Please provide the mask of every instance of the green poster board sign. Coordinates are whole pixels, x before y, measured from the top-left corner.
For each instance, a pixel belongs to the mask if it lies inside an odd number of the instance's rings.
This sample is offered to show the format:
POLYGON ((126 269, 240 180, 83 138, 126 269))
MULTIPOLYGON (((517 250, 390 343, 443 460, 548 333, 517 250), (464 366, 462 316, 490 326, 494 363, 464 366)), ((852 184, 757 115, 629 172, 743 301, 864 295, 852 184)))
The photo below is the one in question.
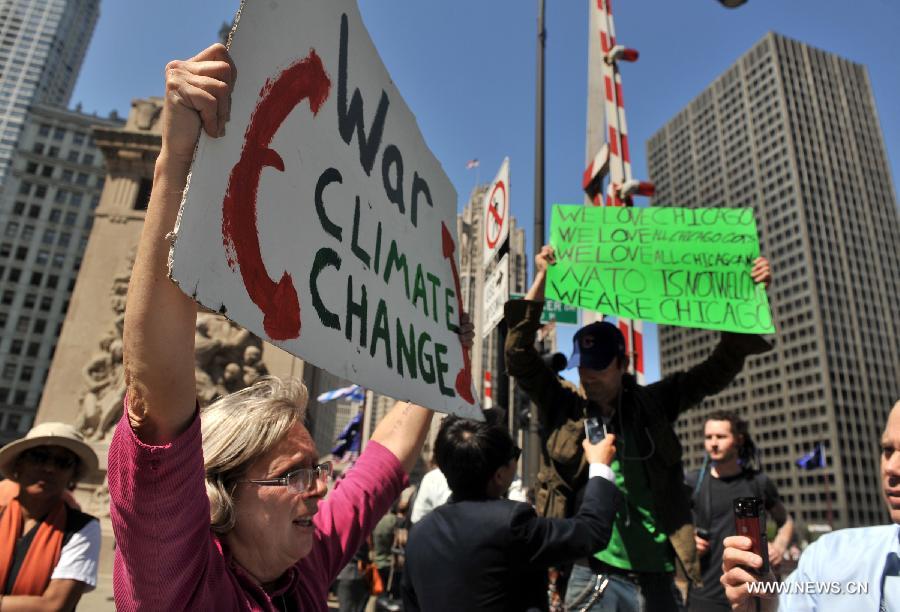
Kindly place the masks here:
POLYGON ((664 207, 588 207, 581 205, 553 205, 550 243, 555 249, 557 263, 548 270, 546 297, 589 310, 663 324, 748 333, 774 333, 774 327, 765 289, 753 282, 750 273, 754 259, 759 256, 759 242, 752 208, 715 208, 695 209, 664 207))
MULTIPOLYGON (((578 308, 553 300, 545 300, 545 304, 541 316, 541 322, 544 323, 555 321, 560 324, 578 324, 578 308)), ((510 293, 510 299, 522 299, 524 294, 510 293)))

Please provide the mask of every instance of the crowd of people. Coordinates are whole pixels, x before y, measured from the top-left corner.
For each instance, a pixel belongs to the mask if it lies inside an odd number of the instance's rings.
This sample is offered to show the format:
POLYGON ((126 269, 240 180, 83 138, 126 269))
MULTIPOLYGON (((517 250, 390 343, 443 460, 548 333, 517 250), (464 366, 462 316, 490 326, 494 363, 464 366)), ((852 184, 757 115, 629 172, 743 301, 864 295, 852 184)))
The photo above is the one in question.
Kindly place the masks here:
MULTIPOLYGON (((727 333, 703 363, 643 387, 628 372, 629 357, 621 331, 606 321, 588 324, 576 333, 570 366, 578 369, 580 386, 561 380, 535 350, 548 267, 554 264, 553 248, 544 247, 535 260, 535 279, 524 299, 506 303, 508 371, 534 403, 543 452, 532 503, 507 498, 521 454, 499 415, 487 410, 483 423, 451 416, 442 420, 434 447, 434 465, 413 496, 402 497, 434 417, 429 409, 400 400, 380 423, 354 465, 333 482, 333 464, 321 461, 304 422, 307 392, 302 384, 265 377, 199 411, 194 368, 196 303, 167 278, 168 236, 174 226, 200 130, 219 137, 228 121, 235 68, 224 46, 216 44, 188 60, 167 65, 161 144, 150 201, 129 288, 124 330, 125 408, 107 454, 111 519, 115 536, 114 593, 118 610, 326 610, 330 589, 337 592, 343 610, 364 610, 375 580, 385 595, 384 609, 431 610, 548 610, 548 567, 561 576, 566 610, 615 612, 750 609, 758 606, 747 584, 777 579, 756 570, 765 566, 749 538, 734 534, 733 498, 757 497, 779 528, 769 547, 769 568, 776 573, 793 536, 793 522, 774 485, 760 468, 748 424, 733 412, 712 413, 703 425, 708 462, 686 476, 674 420, 732 382, 748 357, 772 348, 761 336, 727 333), (584 419, 595 418, 605 431, 593 442, 585 436, 584 419)), ((0 555, 0 611, 74 608, 83 592, 95 586, 99 535, 97 519, 79 512, 68 491, 97 464, 97 457, 73 427, 46 423, 0 452, 0 555)), ((810 546, 786 582, 869 580, 873 586, 865 600, 843 595, 790 594, 780 598, 784 610, 900 609, 900 401, 891 412, 881 441, 884 496, 894 524, 832 533, 810 546)), ((769 262, 759 257, 751 270, 753 281, 769 286, 769 262)), ((460 338, 469 347, 475 334, 464 316, 460 338)), ((776 597, 762 600, 763 605, 778 606, 776 597)))

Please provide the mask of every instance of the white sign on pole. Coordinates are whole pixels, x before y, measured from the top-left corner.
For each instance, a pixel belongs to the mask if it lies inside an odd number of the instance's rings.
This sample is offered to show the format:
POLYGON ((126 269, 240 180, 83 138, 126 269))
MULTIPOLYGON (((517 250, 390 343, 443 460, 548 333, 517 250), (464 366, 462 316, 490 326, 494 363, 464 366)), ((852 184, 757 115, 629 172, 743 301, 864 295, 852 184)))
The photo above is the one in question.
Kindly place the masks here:
POLYGON ((509 298, 509 254, 505 253, 486 278, 483 295, 483 314, 482 337, 486 337, 503 318, 504 314, 504 306, 509 298))
POLYGON ((423 139, 415 119, 390 78, 364 26, 354 0, 331 0, 319 2, 243 2, 231 49, 238 73, 226 137, 215 139, 201 136, 181 211, 171 258, 170 275, 187 294, 286 350, 341 377, 390 396, 410 400, 439 411, 482 418, 470 374, 470 360, 457 335, 461 305, 456 247, 456 192, 423 139))
POLYGON ((483 264, 486 269, 506 240, 509 232, 510 216, 509 183, 509 159, 505 158, 493 182, 484 197, 482 208, 482 225, 484 237, 483 248, 483 264))

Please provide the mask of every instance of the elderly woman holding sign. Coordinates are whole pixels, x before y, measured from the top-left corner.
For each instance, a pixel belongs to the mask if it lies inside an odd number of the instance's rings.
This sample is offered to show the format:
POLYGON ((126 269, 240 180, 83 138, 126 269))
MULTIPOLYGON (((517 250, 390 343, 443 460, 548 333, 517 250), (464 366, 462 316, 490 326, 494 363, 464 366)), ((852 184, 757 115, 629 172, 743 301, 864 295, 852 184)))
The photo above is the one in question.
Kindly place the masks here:
MULTIPOLYGON (((356 465, 324 501, 331 464, 319 462, 312 438, 303 425, 307 393, 302 385, 269 378, 221 399, 198 415, 194 373, 194 329, 197 305, 167 278, 168 233, 173 229, 200 129, 215 137, 224 132, 236 70, 224 46, 216 44, 187 61, 169 63, 166 72, 166 94, 162 120, 162 148, 156 164, 153 189, 129 289, 124 333, 127 386, 126 407, 109 450, 109 482, 112 521, 117 541, 114 584, 117 609, 162 610, 326 610, 327 587, 405 487, 432 419, 431 410, 399 402, 378 426, 356 465)), ((472 329, 466 320, 462 342, 471 344, 472 329)))

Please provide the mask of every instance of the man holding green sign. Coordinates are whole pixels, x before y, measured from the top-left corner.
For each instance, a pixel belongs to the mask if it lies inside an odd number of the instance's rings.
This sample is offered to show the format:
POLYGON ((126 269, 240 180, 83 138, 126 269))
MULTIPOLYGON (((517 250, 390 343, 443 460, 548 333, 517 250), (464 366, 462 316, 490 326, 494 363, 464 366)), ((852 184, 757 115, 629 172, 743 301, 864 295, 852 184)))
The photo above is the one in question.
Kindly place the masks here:
MULTIPOLYGON (((579 491, 586 485, 587 469, 581 448, 585 417, 596 417, 621 442, 611 469, 626 502, 618 510, 609 546, 575 565, 569 581, 566 600, 567 609, 600 609, 598 594, 602 594, 604 609, 671 611, 680 609, 673 579, 677 560, 691 580, 699 584, 700 574, 688 495, 684 492, 681 447, 672 425, 681 413, 725 388, 740 371, 747 356, 768 351, 772 347, 760 336, 725 332, 709 359, 685 372, 673 374, 654 384, 641 387, 627 371, 629 359, 621 332, 609 322, 593 323, 576 332, 570 367, 578 367, 581 384, 577 391, 566 385, 546 367, 534 347, 548 278, 567 283, 559 274, 593 257, 592 277, 574 281, 585 306, 610 290, 603 283, 621 283, 612 287, 638 288, 637 277, 613 278, 604 260, 612 252, 596 248, 591 256, 588 250, 604 237, 588 223, 585 231, 594 233, 594 244, 577 234, 583 226, 576 226, 571 235, 583 242, 581 251, 574 249, 557 259, 553 248, 545 245, 535 259, 535 279, 524 299, 507 302, 505 314, 510 329, 505 346, 508 370, 537 406, 539 426, 544 446, 537 486, 537 511, 546 516, 572 516, 579 491)), ((731 291, 765 295, 761 286, 770 283, 769 263, 763 257, 747 260, 744 248, 744 273, 748 273, 754 287, 737 289, 732 280, 731 291)), ((745 309, 728 318, 748 327, 771 328, 771 317, 764 321, 762 310, 745 309)), ((626 305, 620 314, 634 318, 651 310, 646 300, 626 305)), ((710 264, 723 267, 732 255, 725 251, 710 264)), ((713 239, 711 230, 692 236, 691 240, 713 239)), ((632 248, 632 260, 646 258, 642 250, 632 248)), ((714 315, 708 307, 702 314, 710 321, 714 315)), ((721 309, 714 317, 725 319, 721 309)), ((737 243, 745 239, 728 236, 737 243)), ((627 258, 617 249, 616 257, 627 258)))

